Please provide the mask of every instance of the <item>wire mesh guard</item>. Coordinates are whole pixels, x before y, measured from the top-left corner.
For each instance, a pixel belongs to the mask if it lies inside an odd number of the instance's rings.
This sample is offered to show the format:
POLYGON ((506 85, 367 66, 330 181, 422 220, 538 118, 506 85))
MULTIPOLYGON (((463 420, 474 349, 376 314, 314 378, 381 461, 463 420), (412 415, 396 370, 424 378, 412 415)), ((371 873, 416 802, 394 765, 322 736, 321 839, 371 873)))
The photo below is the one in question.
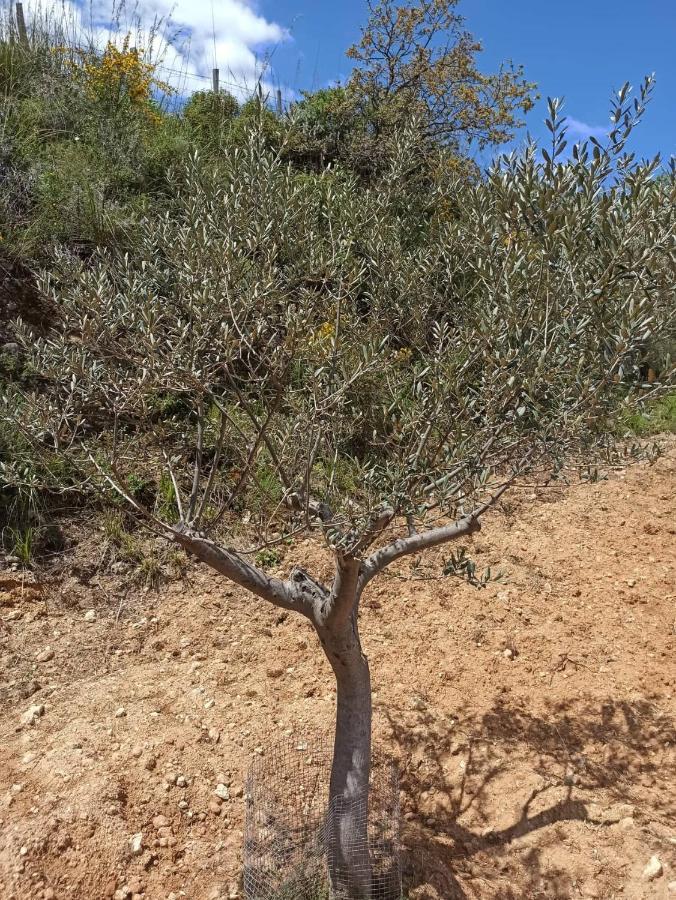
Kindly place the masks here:
POLYGON ((354 900, 356 895, 374 900, 401 900, 401 872, 399 846, 399 795, 397 770, 393 762, 376 755, 372 763, 368 803, 357 803, 347 808, 343 800, 328 807, 328 794, 332 752, 323 741, 312 747, 297 741, 278 745, 252 763, 247 780, 244 858, 244 893, 246 900, 354 900), (352 887, 346 871, 332 853, 330 836, 341 821, 343 829, 342 847, 347 847, 352 860, 351 871, 362 889, 352 887), (356 822, 355 842, 345 841, 345 828, 356 822), (365 820, 367 824, 367 840, 357 837, 365 820), (329 888, 329 865, 333 873, 334 891, 329 888))

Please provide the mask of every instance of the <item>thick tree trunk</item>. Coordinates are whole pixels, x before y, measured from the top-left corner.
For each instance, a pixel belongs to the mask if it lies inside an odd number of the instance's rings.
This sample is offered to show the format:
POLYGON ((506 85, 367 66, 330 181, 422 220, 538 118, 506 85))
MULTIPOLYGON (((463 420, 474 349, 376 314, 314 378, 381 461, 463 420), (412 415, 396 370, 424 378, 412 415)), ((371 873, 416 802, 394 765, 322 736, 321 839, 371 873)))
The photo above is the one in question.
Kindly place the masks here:
POLYGON ((337 708, 334 750, 329 793, 329 812, 327 824, 327 849, 332 898, 355 900, 371 900, 371 873, 368 848, 368 801, 371 755, 371 685, 368 663, 361 650, 355 610, 349 620, 336 631, 330 627, 318 629, 322 644, 336 676, 337 686, 337 708))

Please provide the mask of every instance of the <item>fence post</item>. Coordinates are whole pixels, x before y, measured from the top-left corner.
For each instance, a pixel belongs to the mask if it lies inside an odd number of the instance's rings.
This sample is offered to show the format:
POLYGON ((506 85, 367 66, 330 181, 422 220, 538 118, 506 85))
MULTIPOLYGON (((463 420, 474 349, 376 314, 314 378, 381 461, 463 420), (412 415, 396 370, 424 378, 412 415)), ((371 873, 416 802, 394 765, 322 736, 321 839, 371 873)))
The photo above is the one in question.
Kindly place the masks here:
POLYGON ((15 2, 15 10, 16 22, 19 40, 23 45, 28 45, 28 38, 26 25, 24 16, 23 5, 21 2, 15 2))
POLYGON ((219 68, 212 68, 212 89, 214 93, 219 93, 219 68))
POLYGON ((276 101, 277 113, 280 118, 283 113, 282 94, 281 89, 277 87, 276 94, 276 101))

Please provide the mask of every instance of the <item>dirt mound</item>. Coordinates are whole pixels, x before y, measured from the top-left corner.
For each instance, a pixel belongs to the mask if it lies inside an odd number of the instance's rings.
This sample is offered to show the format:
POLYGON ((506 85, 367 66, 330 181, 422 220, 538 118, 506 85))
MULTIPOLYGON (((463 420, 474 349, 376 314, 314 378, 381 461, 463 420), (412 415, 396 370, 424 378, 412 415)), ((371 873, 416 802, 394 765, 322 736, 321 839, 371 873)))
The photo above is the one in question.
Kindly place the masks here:
MULTIPOLYGON (((509 572, 508 581, 482 590, 438 575, 446 551, 424 559, 424 567, 398 569, 371 585, 362 605, 362 631, 373 674, 377 740, 401 760, 406 887, 410 898, 655 898, 676 896, 676 832, 675 618, 676 566, 676 441, 654 465, 638 464, 599 483, 541 492, 538 503, 509 498, 467 546, 476 563, 509 572)), ((37 898, 227 898, 240 896, 244 777, 250 759, 278 740, 330 732, 334 702, 332 677, 309 625, 249 597, 205 571, 193 567, 185 580, 158 594, 137 592, 117 576, 73 577, 36 585, 9 571, 0 580, 0 880, 2 900, 37 898)), ((306 542, 291 548, 279 571, 298 561, 327 577, 331 563, 315 545, 306 542)))

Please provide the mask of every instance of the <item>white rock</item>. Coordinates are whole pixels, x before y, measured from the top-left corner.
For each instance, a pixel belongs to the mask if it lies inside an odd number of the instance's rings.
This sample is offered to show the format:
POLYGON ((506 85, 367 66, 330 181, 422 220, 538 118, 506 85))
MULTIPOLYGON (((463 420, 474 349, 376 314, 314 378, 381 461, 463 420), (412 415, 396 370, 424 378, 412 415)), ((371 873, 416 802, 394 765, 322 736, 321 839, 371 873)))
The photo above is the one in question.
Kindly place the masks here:
POLYGON ((653 854, 643 871, 643 876, 645 880, 651 881, 661 876, 663 872, 663 867, 659 857, 653 854))
POLYGON ((175 782, 178 787, 186 787, 188 783, 186 778, 182 775, 180 775, 176 778, 176 782, 175 782))
POLYGON ((125 708, 124 707, 120 707, 116 710, 115 715, 116 718, 121 718, 126 716, 127 712, 125 708))
POLYGON ((84 616, 84 620, 87 622, 95 622, 97 619, 97 612, 93 609, 89 609, 84 616))
POLYGON ((43 704, 36 704, 28 708, 21 716, 21 723, 25 725, 32 725, 36 723, 40 717, 44 714, 45 708, 43 704))
POLYGON ((129 842, 130 844, 131 851, 133 855, 139 855, 142 851, 143 837, 142 832, 140 832, 132 835, 129 842))
POLYGON ((668 892, 676 894, 676 880, 675 880, 668 883, 667 888, 668 892))
POLYGON ((52 660, 54 656, 54 652, 51 647, 47 647, 36 656, 36 661, 42 663, 52 660))
POLYGON ((218 797, 223 800, 229 800, 230 796, 229 788, 223 783, 219 783, 215 789, 214 794, 218 797))

